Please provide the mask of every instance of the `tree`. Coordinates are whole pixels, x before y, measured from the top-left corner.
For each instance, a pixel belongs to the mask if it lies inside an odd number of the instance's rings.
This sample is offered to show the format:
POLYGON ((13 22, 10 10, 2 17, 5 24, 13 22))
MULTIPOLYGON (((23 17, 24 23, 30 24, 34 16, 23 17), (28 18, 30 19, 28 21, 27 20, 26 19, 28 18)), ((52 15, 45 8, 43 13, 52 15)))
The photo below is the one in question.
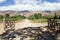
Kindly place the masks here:
POLYGON ((5 17, 9 17, 9 14, 5 14, 5 17))
POLYGON ((42 15, 40 14, 34 14, 35 19, 38 19, 42 17, 42 15))

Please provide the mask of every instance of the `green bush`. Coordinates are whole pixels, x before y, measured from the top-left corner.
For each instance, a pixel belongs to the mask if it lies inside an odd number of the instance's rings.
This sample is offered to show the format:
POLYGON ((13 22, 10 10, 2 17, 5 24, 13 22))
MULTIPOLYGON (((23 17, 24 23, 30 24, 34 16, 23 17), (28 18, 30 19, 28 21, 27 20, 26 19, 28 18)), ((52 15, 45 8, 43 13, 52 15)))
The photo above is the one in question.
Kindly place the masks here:
POLYGON ((16 16, 6 17, 6 20, 20 20, 25 19, 25 17, 20 15, 14 15, 16 16))
POLYGON ((5 17, 9 17, 9 14, 5 14, 5 17))
POLYGON ((43 16, 40 14, 36 14, 29 16, 28 19, 39 19, 43 16))
POLYGON ((42 17, 42 15, 40 14, 34 14, 35 19, 38 19, 42 17))
POLYGON ((3 20, 3 16, 1 14, 0 16, 0 22, 4 21, 3 20))

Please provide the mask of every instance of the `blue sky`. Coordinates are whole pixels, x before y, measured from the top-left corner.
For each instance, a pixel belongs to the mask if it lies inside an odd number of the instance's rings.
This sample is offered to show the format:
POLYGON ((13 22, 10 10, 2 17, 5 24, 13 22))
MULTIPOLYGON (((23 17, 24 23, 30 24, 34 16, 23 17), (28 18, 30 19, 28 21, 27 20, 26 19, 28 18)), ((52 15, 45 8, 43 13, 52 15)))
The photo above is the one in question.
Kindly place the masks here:
POLYGON ((22 10, 30 10, 34 11, 47 10, 53 10, 51 11, 56 10, 60 10, 59 6, 60 8, 60 0, 0 0, 0 10, 19 10, 17 11, 22 10))
POLYGON ((58 2, 58 0, 46 0, 44 1, 53 2, 58 2))
POLYGON ((12 0, 7 0, 3 2, 0 2, 0 6, 5 6, 14 5, 16 3, 12 0))

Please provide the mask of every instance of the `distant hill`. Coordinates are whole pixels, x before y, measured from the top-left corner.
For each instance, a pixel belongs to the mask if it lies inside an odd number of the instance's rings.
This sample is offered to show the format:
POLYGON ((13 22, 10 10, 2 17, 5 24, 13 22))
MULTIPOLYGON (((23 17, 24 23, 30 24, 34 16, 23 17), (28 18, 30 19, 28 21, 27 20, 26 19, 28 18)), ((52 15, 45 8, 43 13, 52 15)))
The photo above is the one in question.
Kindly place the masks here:
POLYGON ((18 11, 18 13, 29 13, 31 11, 25 10, 23 11, 18 11))
POLYGON ((42 12, 50 12, 51 13, 53 11, 49 10, 46 10, 42 12))
POLYGON ((29 10, 17 11, 12 10, 8 10, 6 11, 0 11, 0 15, 10 14, 11 16, 18 15, 22 15, 27 16, 32 15, 36 13, 38 13, 42 14, 42 16, 50 15, 54 15, 54 13, 58 13, 56 14, 60 15, 60 10, 56 11, 44 10, 46 11, 27 11, 29 10))

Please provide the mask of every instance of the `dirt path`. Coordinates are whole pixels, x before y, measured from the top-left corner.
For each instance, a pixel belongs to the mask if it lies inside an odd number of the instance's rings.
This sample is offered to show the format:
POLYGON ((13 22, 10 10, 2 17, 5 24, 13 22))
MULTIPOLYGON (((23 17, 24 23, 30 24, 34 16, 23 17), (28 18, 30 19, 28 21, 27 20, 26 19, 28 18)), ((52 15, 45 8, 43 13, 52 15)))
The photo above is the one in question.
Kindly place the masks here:
POLYGON ((15 29, 23 28, 28 27, 32 27, 43 26, 47 26, 47 24, 43 23, 44 24, 38 23, 32 23, 27 19, 26 19, 21 22, 16 23, 16 25, 15 29))

